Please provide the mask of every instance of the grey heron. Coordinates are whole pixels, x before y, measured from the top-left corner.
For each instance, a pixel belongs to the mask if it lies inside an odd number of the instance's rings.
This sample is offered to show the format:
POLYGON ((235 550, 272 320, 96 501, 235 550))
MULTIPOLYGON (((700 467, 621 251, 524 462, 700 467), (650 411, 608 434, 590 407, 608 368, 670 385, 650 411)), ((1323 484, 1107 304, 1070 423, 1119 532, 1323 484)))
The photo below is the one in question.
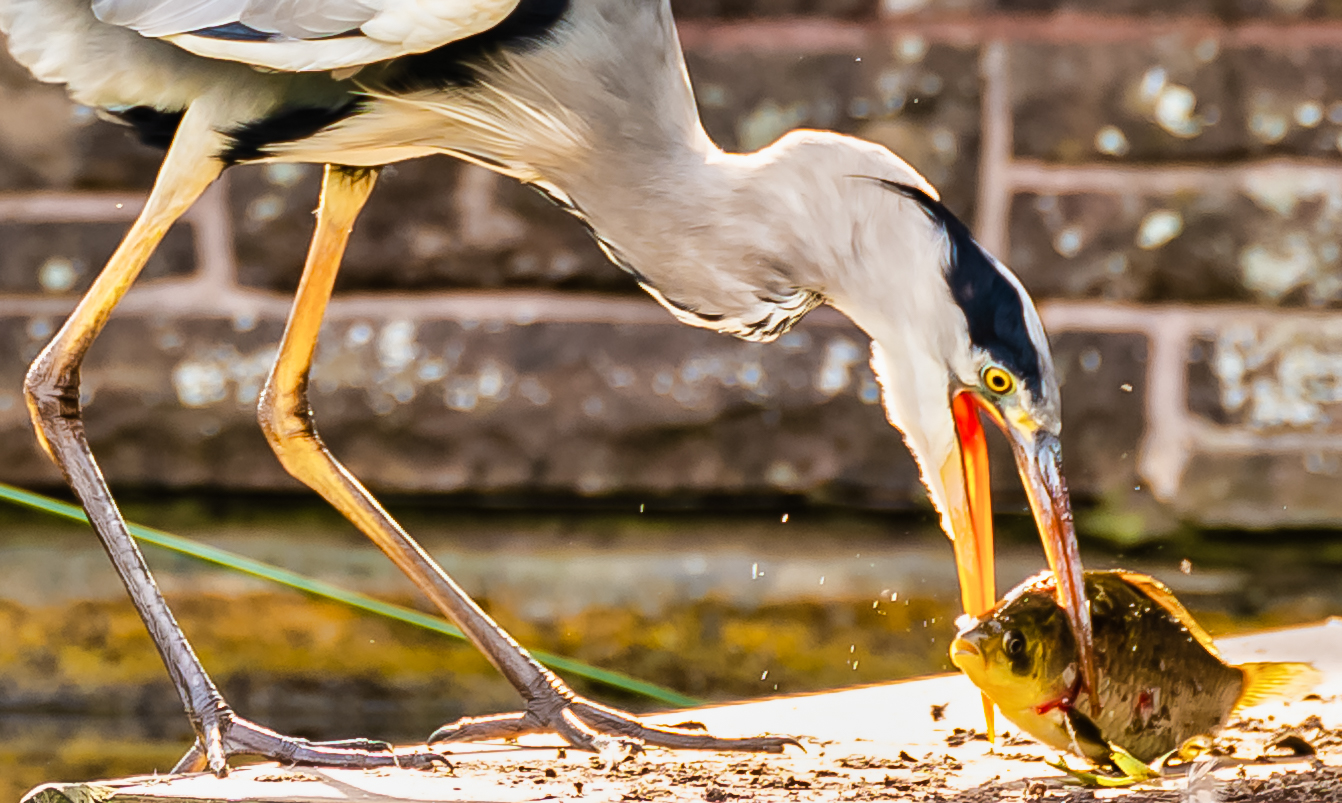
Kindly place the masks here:
POLYGON ((982 412, 1007 434, 1092 683, 1089 627, 1067 491, 1061 474, 1059 392, 1044 330, 1028 294, 1008 269, 982 249, 917 171, 883 147, 828 132, 796 131, 754 154, 729 154, 715 146, 701 126, 667 0, 0 0, 0 23, 13 55, 41 80, 64 84, 75 99, 133 127, 167 152, 145 206, 115 253, 27 375, 24 390, 40 443, 61 469, 109 553, 168 668, 198 739, 177 768, 226 772, 228 756, 245 753, 286 760, 348 766, 433 762, 436 753, 421 748, 393 756, 372 743, 313 744, 274 733, 233 713, 195 656, 127 531, 84 436, 78 375, 85 353, 167 229, 228 166, 257 161, 325 164, 316 225, 289 321, 259 406, 259 422, 284 468, 335 506, 388 555, 509 679, 526 702, 522 713, 460 720, 433 733, 430 743, 555 731, 572 745, 590 749, 611 738, 675 747, 779 751, 792 740, 782 737, 719 738, 701 731, 645 725, 631 715, 582 699, 527 654, 447 576, 321 443, 306 393, 314 346, 347 238, 382 165, 435 153, 454 156, 531 184, 584 222, 609 256, 682 322, 758 341, 777 337, 818 304, 831 303, 869 334, 885 411, 913 453, 955 553, 966 612, 985 612, 996 597, 982 412))

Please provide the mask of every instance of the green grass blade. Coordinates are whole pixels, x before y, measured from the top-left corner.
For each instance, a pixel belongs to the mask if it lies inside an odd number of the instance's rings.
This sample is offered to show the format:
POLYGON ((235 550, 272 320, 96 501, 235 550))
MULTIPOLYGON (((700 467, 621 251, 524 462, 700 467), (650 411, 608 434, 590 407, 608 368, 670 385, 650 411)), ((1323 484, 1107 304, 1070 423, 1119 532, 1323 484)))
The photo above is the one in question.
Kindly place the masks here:
MULTIPOLYGON (((314 596, 339 602, 361 610, 417 626, 458 639, 466 638, 460 630, 443 619, 401 606, 392 604, 260 561, 152 528, 127 522, 130 533, 142 542, 305 592, 314 596)), ((701 701, 666 688, 619 673, 594 667, 573 659, 533 650, 530 654, 538 661, 554 670, 601 683, 673 706, 682 707, 701 705, 701 701)), ((50 497, 0 483, 0 499, 67 519, 87 523, 87 517, 81 508, 50 497)))

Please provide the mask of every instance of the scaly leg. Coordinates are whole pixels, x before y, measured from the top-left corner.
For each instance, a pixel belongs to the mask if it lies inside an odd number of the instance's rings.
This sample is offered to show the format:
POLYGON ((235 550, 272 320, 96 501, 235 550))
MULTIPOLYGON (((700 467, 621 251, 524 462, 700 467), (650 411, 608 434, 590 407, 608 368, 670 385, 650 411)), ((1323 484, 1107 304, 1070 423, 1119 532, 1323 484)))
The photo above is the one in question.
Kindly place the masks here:
POLYGON ((208 107, 197 103, 187 111, 142 213, 83 299, 31 367, 24 382, 27 401, 41 445, 59 467, 84 508, 162 656, 197 736, 197 743, 179 765, 180 771, 208 769, 225 775, 228 755, 247 753, 293 762, 360 767, 400 763, 423 767, 445 759, 428 749, 396 756, 383 746, 373 750, 324 746, 286 737, 236 717, 225 703, 179 627, 129 533, 88 446, 81 417, 79 372, 83 357, 167 230, 217 177, 224 166, 215 156, 224 149, 223 137, 214 130, 208 107))
POLYGON ((465 719, 435 732, 430 741, 458 741, 511 737, 535 731, 555 731, 576 748, 598 749, 604 737, 669 747, 779 752, 795 740, 785 737, 717 738, 701 731, 645 725, 629 714, 584 700, 533 658, 501 628, 408 536, 363 486, 329 453, 316 431, 307 394, 310 369, 323 316, 354 220, 372 190, 375 171, 327 166, 314 237, 280 350, 260 402, 258 416, 267 438, 287 471, 322 495, 366 535, 452 620, 518 690, 527 705, 524 714, 465 719))

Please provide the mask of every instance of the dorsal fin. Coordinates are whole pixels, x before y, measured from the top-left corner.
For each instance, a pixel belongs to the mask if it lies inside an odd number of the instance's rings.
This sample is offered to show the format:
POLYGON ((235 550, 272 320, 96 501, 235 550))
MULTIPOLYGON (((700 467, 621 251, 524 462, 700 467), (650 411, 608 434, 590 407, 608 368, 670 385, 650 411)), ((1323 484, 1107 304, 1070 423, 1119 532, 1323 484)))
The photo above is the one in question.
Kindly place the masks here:
POLYGON ((1296 700, 1308 693, 1322 680, 1322 674, 1309 663, 1264 662, 1240 664, 1236 667, 1244 673, 1244 687, 1235 705, 1235 710, 1274 700, 1296 700))
POLYGON ((1115 574, 1159 605, 1178 621, 1201 646, 1220 660, 1220 654, 1209 634, 1195 621, 1191 615, 1174 596, 1172 591, 1162 583, 1147 575, 1119 570, 1115 574))

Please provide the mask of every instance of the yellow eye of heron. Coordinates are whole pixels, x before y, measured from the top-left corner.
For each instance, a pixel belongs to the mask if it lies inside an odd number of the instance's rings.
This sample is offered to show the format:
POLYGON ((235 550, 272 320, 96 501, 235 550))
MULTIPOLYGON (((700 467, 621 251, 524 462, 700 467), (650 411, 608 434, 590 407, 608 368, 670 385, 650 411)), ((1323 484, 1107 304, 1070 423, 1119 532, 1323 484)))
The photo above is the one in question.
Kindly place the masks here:
POLYGON ((996 366, 988 366, 983 373, 983 383, 988 390, 996 394, 1007 394, 1015 388, 1015 380, 1008 371, 996 366))

